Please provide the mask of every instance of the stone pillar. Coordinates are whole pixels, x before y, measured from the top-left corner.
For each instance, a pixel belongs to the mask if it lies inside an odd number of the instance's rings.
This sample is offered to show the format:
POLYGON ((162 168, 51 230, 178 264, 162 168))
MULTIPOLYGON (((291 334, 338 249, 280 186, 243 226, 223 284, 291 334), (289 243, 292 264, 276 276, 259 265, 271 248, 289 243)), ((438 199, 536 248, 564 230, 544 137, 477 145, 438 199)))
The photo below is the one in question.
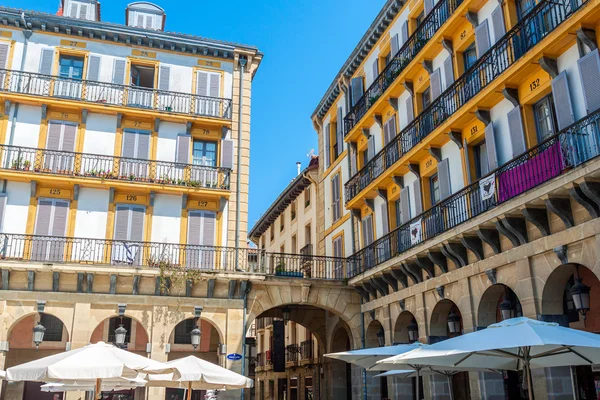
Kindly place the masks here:
POLYGON ((366 374, 367 396, 367 400, 381 400, 381 385, 380 378, 373 377, 381 372, 379 371, 367 371, 366 374))
POLYGON ((351 365, 352 389, 352 400, 363 400, 364 398, 363 374, 363 369, 355 365, 351 365))
MULTIPOLYGON (((162 362, 168 361, 168 355, 166 352, 165 344, 168 343, 170 334, 169 327, 167 323, 169 310, 167 306, 154 306, 152 310, 150 333, 151 351, 150 358, 157 361, 162 362), (158 320, 159 316, 163 316, 164 321, 158 320)), ((147 393, 147 400, 165 400, 166 388, 148 388, 147 393)))
MULTIPOLYGON (((63 322, 67 324, 71 323, 71 336, 68 338, 71 343, 71 349, 75 349, 83 347, 89 344, 90 342, 92 331, 95 327, 90 326, 91 316, 91 303, 75 303, 74 307, 73 322, 64 320, 63 322)), ((67 392, 64 400, 74 400, 85 399, 85 392, 67 392)))

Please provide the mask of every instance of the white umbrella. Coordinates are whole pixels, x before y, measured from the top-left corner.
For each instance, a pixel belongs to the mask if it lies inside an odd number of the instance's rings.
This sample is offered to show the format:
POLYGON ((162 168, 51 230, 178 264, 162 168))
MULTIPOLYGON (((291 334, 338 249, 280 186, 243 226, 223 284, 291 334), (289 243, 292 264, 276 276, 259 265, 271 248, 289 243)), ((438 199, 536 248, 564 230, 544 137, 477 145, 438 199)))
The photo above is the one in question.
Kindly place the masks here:
POLYGON ((383 366, 377 363, 378 361, 414 350, 423 346, 423 344, 417 342, 412 344, 403 344, 390 346, 369 348, 342 352, 325 354, 324 356, 353 364, 370 371, 386 371, 395 368, 383 366))
MULTIPOLYGON (((395 368, 378 364, 379 361, 389 358, 389 357, 410 352, 425 346, 419 342, 416 342, 411 344, 403 344, 390 346, 369 348, 342 352, 325 354, 325 357, 336 359, 359 366, 370 371, 385 371, 395 368)), ((419 373, 420 367, 419 369, 415 369, 417 380, 416 390, 417 392, 417 399, 419 399, 419 373)))
POLYGON ((96 396, 100 391, 101 380, 118 378, 133 379, 137 377, 138 373, 179 373, 171 367, 166 366, 162 363, 121 349, 110 344, 100 342, 85 347, 46 357, 7 369, 7 379, 13 381, 28 381, 49 382, 82 380, 83 381, 95 381, 95 388, 96 396))
POLYGON ((6 379, 6 372, 2 370, 0 370, 0 380, 2 380, 6 379))
MULTIPOLYGON (((74 381, 68 383, 60 382, 62 383, 54 382, 45 384, 41 386, 41 391, 46 392, 58 392, 81 391, 94 391, 96 385, 95 381, 74 381)), ((130 380, 103 380, 101 384, 101 391, 115 391, 133 389, 140 387, 144 387, 147 382, 144 379, 138 378, 130 380)))
POLYGON ((511 319, 492 325, 485 329, 446 340, 439 343, 380 361, 383 365, 428 365, 438 367, 455 367, 467 369, 524 370, 526 374, 530 399, 533 399, 531 369, 562 366, 589 365, 600 363, 600 335, 558 326, 559 325, 520 317, 511 319))
POLYGON ((167 362, 163 365, 170 367, 179 372, 177 376, 173 373, 148 376, 148 386, 168 387, 175 388, 185 387, 188 391, 188 399, 191 399, 191 390, 208 390, 212 389, 227 390, 250 388, 253 386, 253 380, 229 370, 194 356, 188 356, 183 358, 167 362))

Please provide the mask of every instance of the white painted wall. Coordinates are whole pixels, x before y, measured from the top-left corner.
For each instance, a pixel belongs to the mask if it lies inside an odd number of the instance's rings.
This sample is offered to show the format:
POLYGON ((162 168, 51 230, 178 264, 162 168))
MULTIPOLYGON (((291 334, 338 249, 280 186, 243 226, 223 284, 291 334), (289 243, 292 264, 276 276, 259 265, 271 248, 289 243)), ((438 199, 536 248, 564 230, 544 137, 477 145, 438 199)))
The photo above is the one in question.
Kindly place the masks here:
POLYGON ((488 19, 488 23, 490 38, 490 42, 492 45, 497 42, 501 38, 494 38, 494 31, 491 16, 492 12, 497 8, 499 4, 497 0, 488 0, 486 4, 477 12, 478 22, 480 25, 486 19, 488 19))
POLYGON ((4 217, 3 228, 3 232, 7 233, 22 234, 26 234, 26 226, 30 201, 31 187, 30 183, 16 182, 7 182, 7 191, 8 197, 4 217))
POLYGON ((574 110, 574 115, 576 120, 583 118, 586 114, 586 109, 583 94, 581 79, 577 63, 579 56, 579 52, 576 44, 560 55, 557 60, 558 72, 567 71, 567 78, 569 86, 570 95, 574 110))
POLYGON ((12 127, 12 122, 16 107, 15 106, 11 107, 11 113, 7 128, 6 143, 18 146, 37 148, 39 136, 42 110, 41 107, 32 106, 20 104, 17 117, 14 136, 11 144, 10 140, 10 134, 12 127))
POLYGON ((161 122, 159 126, 157 148, 157 160, 164 161, 175 161, 177 137, 178 134, 186 134, 186 128, 185 124, 181 124, 169 122, 161 122))
POLYGON ((384 200, 379 196, 374 199, 374 205, 375 211, 374 209, 375 225, 375 239, 381 238, 383 235, 383 216, 381 210, 382 205, 384 204, 384 200))
MULTIPOLYGON (((415 211, 416 210, 416 206, 414 193, 411 188, 409 190, 410 206, 411 218, 413 218, 417 215, 415 211)), ((417 180, 417 176, 410 172, 403 176, 405 188, 406 187, 407 187, 417 180)))
MULTIPOLYGON (((203 58, 200 56, 177 54, 170 52, 162 52, 158 49, 139 48, 157 53, 156 59, 162 64, 171 68, 169 90, 174 92, 193 93, 193 68, 198 66, 198 60, 203 58)), ((119 44, 115 44, 105 41, 95 41, 79 38, 75 40, 85 42, 90 55, 101 56, 100 73, 100 82, 112 82, 112 77, 114 66, 114 62, 116 58, 124 59, 132 56, 132 47, 119 44)), ((60 41, 67 37, 44 34, 36 31, 29 42, 27 56, 24 69, 28 72, 39 72, 40 60, 42 49, 60 47, 60 41)), ((222 97, 232 98, 233 62, 221 61, 221 68, 213 70, 224 72, 224 85, 222 89, 222 97)), ((20 45, 14 59, 13 68, 18 69, 22 55, 22 46, 20 45)), ((20 40, 20 34, 14 34, 16 40, 20 40)))
POLYGON ((463 173, 461 156, 461 152, 457 145, 451 141, 444 145, 441 149, 442 159, 449 159, 449 164, 451 187, 452 193, 456 193, 464 187, 464 178, 463 173))
MULTIPOLYGON (((383 147, 383 130, 379 125, 378 123, 374 122, 373 123, 369 128, 369 133, 374 136, 375 148, 375 150, 373 154, 377 154, 383 147)), ((383 122, 387 121, 387 117, 383 122)))
POLYGON ((512 148, 509 131, 507 115, 514 107, 509 100, 503 99, 490 110, 490 116, 493 124, 496 143, 496 147, 498 159, 498 165, 502 165, 512 159, 512 148))
POLYGON ((80 238, 85 238, 104 239, 106 236, 106 228, 108 216, 109 197, 110 191, 101 189, 81 188, 79 192, 79 197, 77 206, 74 236, 80 238))
POLYGON ((85 153, 105 155, 114 155, 115 140, 117 125, 117 117, 113 115, 109 115, 94 113, 89 113, 86 122, 86 128, 83 146, 83 152, 85 153))
POLYGON ((157 194, 155 197, 152 218, 152 224, 151 241, 161 243, 179 243, 180 239, 180 228, 182 197, 180 196, 157 194))

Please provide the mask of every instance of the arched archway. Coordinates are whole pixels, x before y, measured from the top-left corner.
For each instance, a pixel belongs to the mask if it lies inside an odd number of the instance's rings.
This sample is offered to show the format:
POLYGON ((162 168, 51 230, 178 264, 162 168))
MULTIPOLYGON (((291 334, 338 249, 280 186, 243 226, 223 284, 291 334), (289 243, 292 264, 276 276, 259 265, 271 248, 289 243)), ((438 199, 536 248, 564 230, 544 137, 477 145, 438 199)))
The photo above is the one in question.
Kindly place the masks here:
POLYGON ((108 343, 115 343, 115 330, 122 325, 127 331, 125 341, 125 348, 130 351, 143 355, 147 354, 147 345, 150 341, 149 336, 143 324, 136 319, 126 315, 122 317, 117 315, 103 319, 96 327, 91 334, 90 343, 96 343, 102 341, 108 343))
POLYGON ((503 320, 502 309, 503 308, 510 313, 512 317, 518 317, 523 315, 520 301, 514 291, 509 287, 503 284, 494 284, 487 288, 481 297, 478 307, 477 316, 477 324, 479 328, 484 328, 492 324, 499 322, 503 320))
MULTIPOLYGON (((375 378, 374 376, 379 373, 375 371, 366 371, 367 392, 370 397, 375 399, 384 398, 388 398, 388 387, 387 378, 375 378)), ((384 340, 385 336, 383 325, 377 320, 372 320, 368 325, 365 331, 365 347, 368 348, 383 347, 385 344, 384 340)))
POLYGON ((404 311, 400 313, 397 319, 394 327, 393 338, 393 344, 409 343, 414 342, 412 341, 409 333, 409 329, 416 329, 416 337, 418 340, 418 327, 416 323, 416 319, 412 313, 408 311, 404 311))
MULTIPOLYGON (((330 391, 328 398, 352 398, 352 365, 343 361, 334 359, 330 359, 329 362, 331 380, 330 391)), ((341 352, 351 350, 351 343, 349 334, 346 328, 340 322, 334 329, 331 344, 331 352, 341 352)))
POLYGON ((430 326, 430 335, 429 342, 436 342, 462 333, 463 326, 462 325, 462 317, 459 309, 453 301, 447 299, 443 299, 436 304, 431 315, 430 326), (454 325, 459 329, 450 329, 449 323, 451 320, 457 318, 458 324, 454 325))
MULTIPOLYGON (((600 308, 600 281, 593 271, 583 265, 572 263, 558 266, 550 274, 546 280, 542 293, 542 314, 541 318, 547 321, 557 322, 564 326, 596 333, 600 333, 600 316, 598 312, 600 308), (577 310, 572 291, 574 285, 579 282, 589 288, 589 309, 586 313, 586 318, 577 310)), ((577 384, 575 398, 592 398, 596 395, 595 386, 595 381, 600 380, 600 373, 594 372, 590 366, 575 367, 577 384)), ((552 368, 547 380, 549 391, 554 391, 554 382, 560 382, 563 377, 567 380, 571 379, 571 371, 567 368, 552 368)))
MULTIPOLYGON (((42 312, 40 313, 30 313, 22 316, 11 325, 8 331, 9 350, 6 354, 5 368, 11 367, 52 355, 64 352, 70 339, 67 327, 60 318, 50 313, 42 312), (39 322, 45 329, 43 341, 39 345, 38 350, 33 340, 33 329, 39 322)), ((8 384, 3 392, 4 398, 9 399, 13 398, 17 399, 31 399, 44 398, 44 394, 40 390, 40 386, 44 383, 36 382, 13 382, 8 384), (27 397, 23 397, 26 393, 27 397)))

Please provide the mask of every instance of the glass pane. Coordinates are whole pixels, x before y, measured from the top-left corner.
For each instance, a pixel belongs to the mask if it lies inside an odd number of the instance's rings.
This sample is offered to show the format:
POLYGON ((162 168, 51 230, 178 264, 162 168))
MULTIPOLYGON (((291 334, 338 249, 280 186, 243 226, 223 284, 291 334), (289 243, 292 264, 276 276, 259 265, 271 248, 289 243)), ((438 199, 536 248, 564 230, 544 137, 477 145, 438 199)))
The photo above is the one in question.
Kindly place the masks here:
POLYGON ((431 197, 431 201, 433 205, 439 202, 439 183, 437 174, 430 178, 431 197))

